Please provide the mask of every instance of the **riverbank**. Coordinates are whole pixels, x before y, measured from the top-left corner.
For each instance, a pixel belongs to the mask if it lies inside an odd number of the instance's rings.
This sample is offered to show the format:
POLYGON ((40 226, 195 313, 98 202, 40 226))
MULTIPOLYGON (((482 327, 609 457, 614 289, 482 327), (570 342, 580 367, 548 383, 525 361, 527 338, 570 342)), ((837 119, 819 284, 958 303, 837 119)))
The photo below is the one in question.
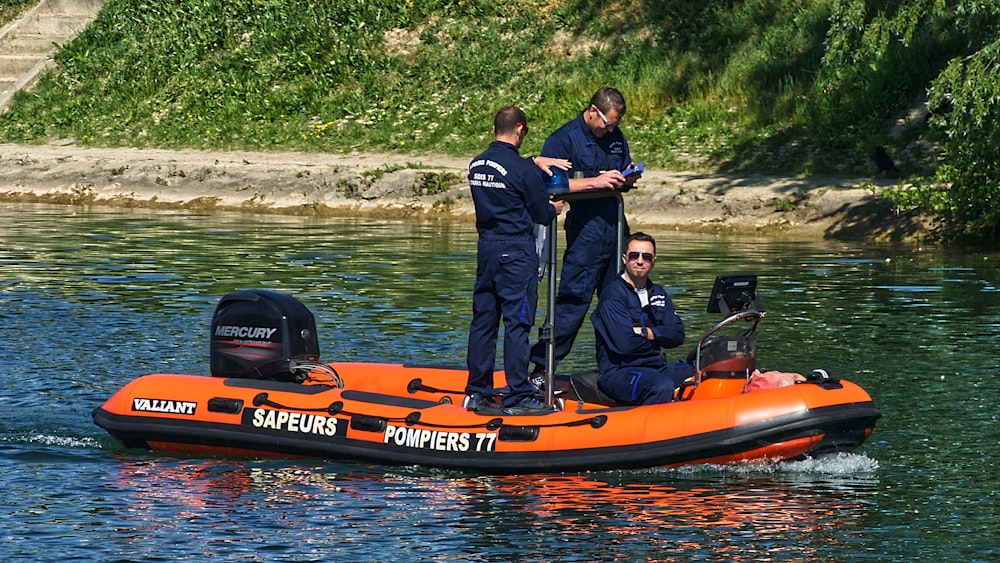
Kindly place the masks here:
MULTIPOLYGON (((428 155, 287 153, 105 148, 88 148, 65 142, 52 145, 0 145, 0 201, 283 214, 388 218, 473 220, 474 212, 465 177, 468 159, 428 155)), ((894 213, 889 204, 861 185, 866 179, 787 178, 759 176, 734 177, 647 170, 636 189, 625 195, 630 225, 700 232, 730 232, 845 239, 919 239, 931 235, 919 221, 894 213)))

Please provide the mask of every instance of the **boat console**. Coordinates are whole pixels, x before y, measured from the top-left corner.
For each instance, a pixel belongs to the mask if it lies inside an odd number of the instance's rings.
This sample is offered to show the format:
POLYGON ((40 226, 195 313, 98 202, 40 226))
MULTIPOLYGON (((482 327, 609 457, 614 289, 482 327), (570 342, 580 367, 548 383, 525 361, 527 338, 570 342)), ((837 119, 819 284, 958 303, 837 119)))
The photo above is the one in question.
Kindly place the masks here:
POLYGON ((708 303, 707 312, 724 314, 725 318, 702 334, 687 360, 696 368, 696 384, 707 377, 747 379, 756 367, 756 329, 765 314, 762 302, 756 292, 757 274, 730 274, 717 276, 708 303), (750 327, 737 336, 718 334, 721 329, 740 320, 752 323, 750 327))

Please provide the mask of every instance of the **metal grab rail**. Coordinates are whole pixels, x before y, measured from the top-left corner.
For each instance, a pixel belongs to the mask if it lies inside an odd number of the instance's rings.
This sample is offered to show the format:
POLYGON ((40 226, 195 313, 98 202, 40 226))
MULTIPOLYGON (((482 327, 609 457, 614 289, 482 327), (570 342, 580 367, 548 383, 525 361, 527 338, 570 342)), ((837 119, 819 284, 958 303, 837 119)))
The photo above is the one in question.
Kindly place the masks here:
POLYGON ((743 332, 742 336, 746 337, 754 333, 766 314, 764 311, 748 310, 732 314, 726 318, 714 325, 702 334, 697 343, 695 355, 695 380, 693 386, 695 390, 702 380, 703 372, 701 364, 701 351, 706 340, 721 329, 730 324, 737 321, 752 318, 753 322, 752 326, 743 332))

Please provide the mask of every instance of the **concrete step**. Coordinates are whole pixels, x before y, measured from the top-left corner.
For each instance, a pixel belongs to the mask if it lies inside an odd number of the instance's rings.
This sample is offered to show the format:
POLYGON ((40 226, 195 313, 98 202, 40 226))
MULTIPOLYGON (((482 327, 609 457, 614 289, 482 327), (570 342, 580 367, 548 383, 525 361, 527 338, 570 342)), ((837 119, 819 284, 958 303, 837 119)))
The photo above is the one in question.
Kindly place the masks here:
POLYGON ((56 44, 64 45, 81 32, 98 16, 105 0, 41 0, 38 5, 28 11, 20 20, 12 22, 0 29, 0 112, 4 112, 18 90, 31 87, 43 69, 50 65, 50 56, 56 49, 56 44))
POLYGON ((93 17, 100 11, 103 2, 98 0, 43 0, 41 4, 40 8, 48 12, 59 14, 89 16, 93 17))
POLYGON ((64 45, 75 36, 71 35, 56 35, 22 34, 17 33, 12 37, 8 37, 0 41, 0 55, 45 56, 53 51, 57 45, 64 45))
POLYGON ((41 56, 1 55, 0 58, 0 77, 15 77, 15 80, 35 67, 40 62, 48 57, 41 56))
POLYGON ((81 16, 74 15, 45 13, 41 12, 23 19, 19 25, 16 32, 26 34, 31 33, 45 35, 64 35, 77 34, 83 30, 89 22, 81 16))

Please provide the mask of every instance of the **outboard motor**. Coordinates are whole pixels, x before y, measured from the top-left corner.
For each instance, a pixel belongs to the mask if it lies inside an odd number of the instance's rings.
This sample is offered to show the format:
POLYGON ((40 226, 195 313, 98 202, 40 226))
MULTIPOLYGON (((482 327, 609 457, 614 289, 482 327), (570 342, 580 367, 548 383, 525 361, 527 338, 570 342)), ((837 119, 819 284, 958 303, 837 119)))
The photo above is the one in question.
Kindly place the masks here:
POLYGON ((274 291, 254 289, 234 292, 224 296, 217 305, 211 325, 210 354, 212 376, 290 381, 301 381, 295 369, 297 362, 318 363, 320 355, 314 317, 306 307, 293 297, 274 291))

